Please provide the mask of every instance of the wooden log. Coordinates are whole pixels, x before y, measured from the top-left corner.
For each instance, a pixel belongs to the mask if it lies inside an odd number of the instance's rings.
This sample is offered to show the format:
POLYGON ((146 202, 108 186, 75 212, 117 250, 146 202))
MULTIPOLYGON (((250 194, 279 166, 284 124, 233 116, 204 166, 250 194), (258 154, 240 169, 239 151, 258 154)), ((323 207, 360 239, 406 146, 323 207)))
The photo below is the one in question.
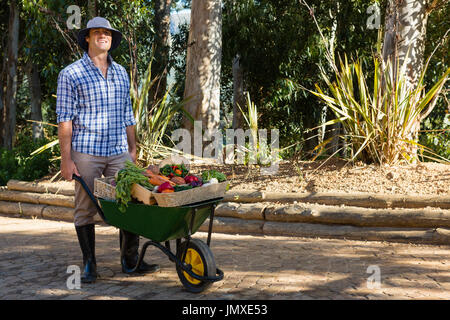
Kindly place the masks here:
POLYGON ((52 219, 65 221, 69 222, 73 222, 74 214, 74 209, 72 208, 57 206, 46 206, 43 211, 41 216, 45 219, 52 219))
POLYGON ((435 207, 445 209, 450 209, 450 195, 446 194, 441 196, 433 195, 434 196, 422 195, 397 195, 381 194, 359 193, 329 193, 325 192, 311 193, 290 193, 270 192, 248 191, 229 191, 225 196, 224 201, 228 201, 244 203, 255 202, 271 202, 290 203, 294 202, 315 203, 329 205, 340 205, 357 206, 371 208, 416 208, 435 207))
POLYGON ((227 202, 223 202, 218 205, 215 210, 215 215, 222 217, 231 217, 243 219, 254 220, 264 220, 264 216, 263 213, 267 205, 262 203, 243 203, 227 202))
POLYGON ((450 210, 436 208, 414 209, 375 209, 355 207, 296 204, 282 206, 269 206, 265 209, 264 214, 265 220, 269 221, 292 222, 322 223, 329 224, 343 224, 356 226, 375 227, 419 227, 423 228, 444 227, 450 227, 450 210))
MULTIPOLYGON (((220 217, 214 217, 213 228, 213 232, 225 233, 230 234, 262 234, 262 231, 264 222, 259 220, 245 220, 236 218, 220 217)), ((209 217, 200 227, 198 231, 207 232, 209 227, 209 217)))
POLYGON ((29 216, 42 218, 42 211, 47 206, 43 205, 26 203, 16 202, 12 202, 0 201, 0 213, 4 214, 29 216))
POLYGON ((299 223, 274 222, 265 222, 263 228, 263 234, 267 235, 278 236, 308 237, 331 238, 336 238, 354 240, 385 241, 413 243, 442 244, 446 245, 450 244, 450 235, 442 231, 438 232, 434 229, 420 228, 413 229, 393 228, 362 227, 348 226, 325 225, 321 224, 299 223))
POLYGON ((7 186, 9 190, 13 190, 30 192, 43 193, 51 193, 65 195, 70 196, 74 196, 75 192, 74 187, 74 182, 68 182, 66 181, 55 183, 30 182, 14 180, 8 180, 7 186))
POLYGON ((226 193, 223 201, 228 202, 250 203, 263 201, 263 193, 259 191, 231 191, 231 190, 227 192, 226 193))
POLYGON ((67 196, 58 194, 40 193, 27 192, 11 190, 7 190, 3 191, 0 191, 0 200, 5 201, 23 202, 30 203, 39 204, 43 204, 68 207, 74 208, 74 196, 67 196))

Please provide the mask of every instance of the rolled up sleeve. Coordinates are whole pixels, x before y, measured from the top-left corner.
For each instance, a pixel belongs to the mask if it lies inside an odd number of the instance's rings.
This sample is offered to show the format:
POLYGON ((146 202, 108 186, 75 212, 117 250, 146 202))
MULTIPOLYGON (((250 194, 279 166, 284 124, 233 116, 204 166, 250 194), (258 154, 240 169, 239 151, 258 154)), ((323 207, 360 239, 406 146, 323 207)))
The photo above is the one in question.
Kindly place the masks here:
POLYGON ((76 107, 76 93, 72 82, 68 74, 63 70, 59 73, 58 77, 57 86, 57 97, 56 106, 57 122, 59 123, 73 120, 77 114, 76 107))

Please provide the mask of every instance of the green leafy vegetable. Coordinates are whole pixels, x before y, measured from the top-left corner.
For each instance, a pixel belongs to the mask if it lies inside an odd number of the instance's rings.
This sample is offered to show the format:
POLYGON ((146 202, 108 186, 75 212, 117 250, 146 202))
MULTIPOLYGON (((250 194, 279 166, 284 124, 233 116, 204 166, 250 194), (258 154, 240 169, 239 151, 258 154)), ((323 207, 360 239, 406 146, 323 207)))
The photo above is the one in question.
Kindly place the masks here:
POLYGON ((123 213, 125 212, 129 201, 131 201, 131 189, 133 184, 136 183, 141 185, 149 190, 153 190, 154 186, 149 183, 148 178, 142 174, 146 170, 141 168, 140 168, 130 161, 128 159, 125 164, 125 168, 118 171, 116 179, 116 199, 119 206, 119 210, 123 213))
POLYGON ((190 185, 176 185, 173 187, 175 192, 183 191, 188 190, 194 188, 190 185))
POLYGON ((202 173, 202 179, 204 183, 208 182, 210 179, 215 178, 217 179, 219 183, 227 180, 225 174, 215 170, 207 170, 202 173))
POLYGON ((188 175, 189 171, 185 166, 183 163, 181 165, 169 164, 166 165, 160 169, 160 173, 165 176, 171 178, 174 176, 184 177, 188 175))

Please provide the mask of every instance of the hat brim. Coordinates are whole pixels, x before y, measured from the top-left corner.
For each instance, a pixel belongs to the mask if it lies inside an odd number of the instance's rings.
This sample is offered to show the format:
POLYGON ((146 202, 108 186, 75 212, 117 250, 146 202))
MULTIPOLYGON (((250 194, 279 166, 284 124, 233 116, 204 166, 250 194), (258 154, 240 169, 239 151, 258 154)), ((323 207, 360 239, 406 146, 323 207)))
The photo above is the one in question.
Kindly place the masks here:
POLYGON ((80 30, 77 36, 77 41, 79 45, 83 50, 87 52, 88 50, 88 43, 85 39, 89 34, 89 30, 92 29, 99 28, 103 28, 111 31, 112 33, 112 38, 111 47, 109 51, 116 49, 119 45, 122 38, 122 36, 121 32, 117 30, 112 28, 96 27, 94 28, 87 28, 80 30))

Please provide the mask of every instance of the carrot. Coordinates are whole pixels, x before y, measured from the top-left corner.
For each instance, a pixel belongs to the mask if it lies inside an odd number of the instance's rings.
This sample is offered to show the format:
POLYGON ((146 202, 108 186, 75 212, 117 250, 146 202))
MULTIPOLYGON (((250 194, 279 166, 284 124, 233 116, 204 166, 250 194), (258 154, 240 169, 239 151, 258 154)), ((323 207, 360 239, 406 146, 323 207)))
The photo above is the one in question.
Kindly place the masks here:
POLYGON ((167 178, 161 175, 157 175, 151 172, 147 171, 145 175, 149 177, 149 180, 150 184, 155 185, 160 185, 163 183, 168 182, 172 185, 176 185, 167 178))
POLYGON ((162 191, 160 192, 162 193, 172 193, 175 191, 172 189, 166 189, 162 191))

